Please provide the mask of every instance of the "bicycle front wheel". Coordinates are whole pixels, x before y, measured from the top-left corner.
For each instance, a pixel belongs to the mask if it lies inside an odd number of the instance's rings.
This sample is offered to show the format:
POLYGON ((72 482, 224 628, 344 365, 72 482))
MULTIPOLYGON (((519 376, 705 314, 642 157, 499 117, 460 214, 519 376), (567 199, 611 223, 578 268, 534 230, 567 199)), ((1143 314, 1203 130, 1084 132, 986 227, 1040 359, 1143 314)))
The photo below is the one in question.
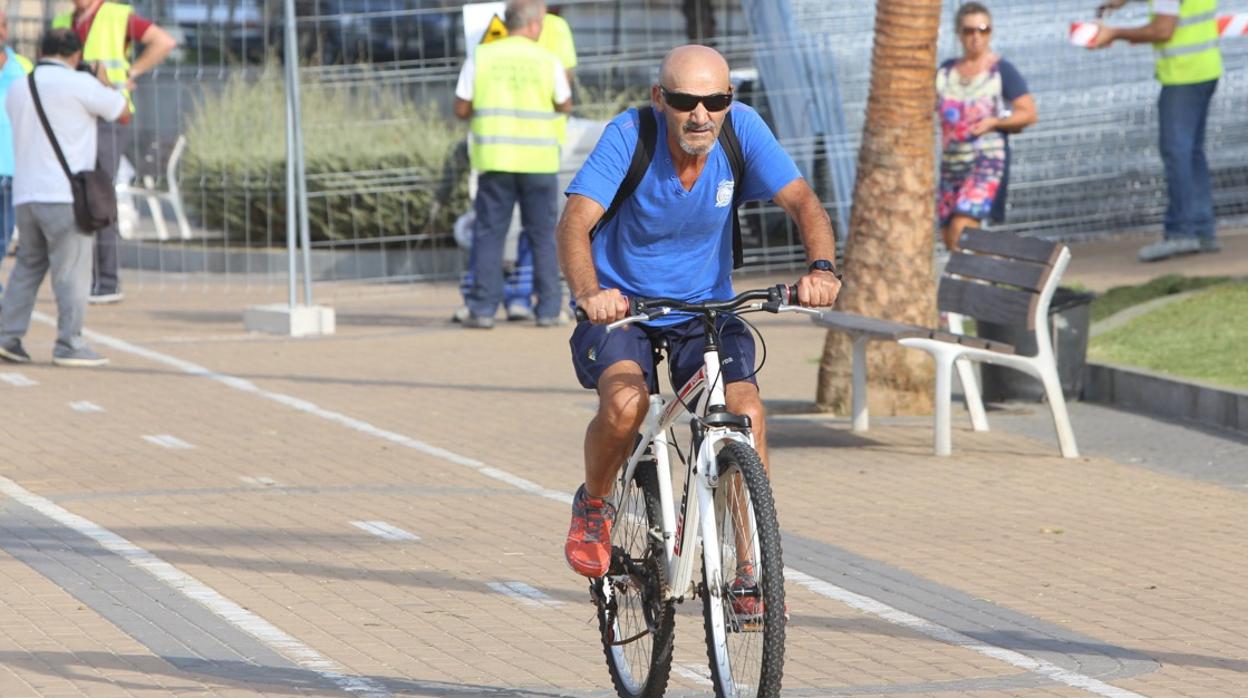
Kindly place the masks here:
POLYGON ((717 697, 779 696, 783 670, 786 615, 780 533, 771 489, 759 454, 747 444, 729 441, 718 454, 719 479, 714 498, 714 514, 720 540, 703 543, 718 546, 721 570, 708 570, 704 553, 703 610, 711 674, 717 697))
POLYGON ((618 506, 612 536, 613 550, 611 568, 606 576, 591 582, 607 664, 618 695, 624 698, 657 698, 663 695, 669 679, 672 659, 674 627, 674 608, 668 597, 658 484, 653 460, 639 463, 631 482, 617 482, 613 500, 618 506))

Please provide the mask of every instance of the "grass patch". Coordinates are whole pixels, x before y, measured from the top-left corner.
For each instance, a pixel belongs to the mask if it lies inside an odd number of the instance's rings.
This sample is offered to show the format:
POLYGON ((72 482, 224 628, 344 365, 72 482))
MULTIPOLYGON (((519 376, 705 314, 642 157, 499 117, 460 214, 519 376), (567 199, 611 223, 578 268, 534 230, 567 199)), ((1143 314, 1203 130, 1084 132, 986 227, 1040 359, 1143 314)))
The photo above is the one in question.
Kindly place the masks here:
POLYGON ((1136 305, 1164 296, 1202 289, 1227 283, 1230 279, 1224 276, 1218 277, 1187 277, 1175 274, 1169 274, 1139 285, 1114 287, 1096 297, 1091 306, 1091 321, 1095 322, 1105 319, 1128 307, 1136 305))
POLYGON ((1245 309, 1248 305, 1248 283, 1223 283, 1223 284, 1147 313, 1116 329, 1093 338, 1089 348, 1089 359, 1143 368, 1149 370, 1248 390, 1248 331, 1245 309))

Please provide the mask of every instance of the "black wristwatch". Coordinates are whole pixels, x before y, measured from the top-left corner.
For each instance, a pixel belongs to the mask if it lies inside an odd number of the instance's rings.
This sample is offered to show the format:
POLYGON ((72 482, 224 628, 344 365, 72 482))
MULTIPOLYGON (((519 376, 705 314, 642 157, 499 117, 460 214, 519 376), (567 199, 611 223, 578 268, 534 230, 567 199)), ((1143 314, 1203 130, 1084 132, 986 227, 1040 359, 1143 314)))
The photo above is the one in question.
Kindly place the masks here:
POLYGON ((808 267, 810 272, 819 271, 829 272, 835 275, 838 280, 842 280, 842 273, 838 271, 835 265, 831 260, 825 259, 819 259, 812 262, 808 267))

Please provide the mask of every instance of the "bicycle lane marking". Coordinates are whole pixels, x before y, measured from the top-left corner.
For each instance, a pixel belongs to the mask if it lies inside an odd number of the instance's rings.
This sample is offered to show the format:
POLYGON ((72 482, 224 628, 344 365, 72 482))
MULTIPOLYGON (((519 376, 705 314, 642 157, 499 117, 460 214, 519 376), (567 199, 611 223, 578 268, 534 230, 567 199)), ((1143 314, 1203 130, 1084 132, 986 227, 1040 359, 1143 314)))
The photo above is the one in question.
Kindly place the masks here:
POLYGON ((1046 677, 1056 682, 1106 698, 1146 698, 1141 694, 1119 688, 1098 680, 1063 668, 1047 660, 1037 659, 1009 649, 982 642, 949 628, 910 614, 866 596, 853 592, 786 566, 785 577, 814 593, 840 602, 862 612, 874 615, 886 621, 918 632, 940 641, 974 651, 985 656, 1046 677))
POLYGON ((346 669, 193 577, 119 535, 46 499, 27 490, 6 477, 0 476, 0 491, 15 501, 70 530, 91 539, 132 566, 146 572, 179 594, 200 605, 232 626, 252 636, 269 648, 347 692, 370 698, 388 698, 392 694, 374 681, 364 677, 348 675, 346 669))
MULTIPOLYGON (((250 381, 223 373, 95 331, 84 330, 82 335, 96 343, 161 364, 282 404, 297 410, 473 470, 485 476, 511 485, 523 491, 566 504, 572 503, 572 494, 546 488, 536 483, 485 463, 322 407, 303 399, 261 388, 250 381)), ((1040 675, 1059 683, 1107 698, 1147 698, 1140 694, 1113 686, 1088 676, 1068 670, 1045 660, 1036 659, 1015 651, 973 639, 954 630, 904 612, 869 597, 846 590, 790 567, 786 567, 786 574, 792 575, 793 580, 814 593, 837 600, 865 613, 877 616, 889 622, 911 628, 937 640, 967 649, 1040 675)), ((54 319, 37 311, 32 317, 43 324, 55 325, 54 319)))

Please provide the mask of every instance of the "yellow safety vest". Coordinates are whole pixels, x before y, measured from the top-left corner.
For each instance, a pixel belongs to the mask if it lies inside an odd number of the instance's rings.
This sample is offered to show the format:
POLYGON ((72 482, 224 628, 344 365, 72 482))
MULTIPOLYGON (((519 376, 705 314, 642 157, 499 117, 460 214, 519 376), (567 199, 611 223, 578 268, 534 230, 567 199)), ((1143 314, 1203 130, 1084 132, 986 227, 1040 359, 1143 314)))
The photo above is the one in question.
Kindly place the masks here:
POLYGON ((556 63, 553 55, 526 37, 508 37, 476 47, 473 100, 471 164, 473 168, 481 172, 556 173, 559 167, 559 146, 556 127, 558 113, 554 108, 554 75, 556 63))
MULTIPOLYGON (((544 16, 543 27, 538 39, 539 45, 551 52, 560 62, 566 70, 570 71, 577 66, 577 60, 574 42, 570 27, 564 19, 556 15, 548 13, 544 16)), ((556 133, 561 146, 566 140, 566 131, 567 115, 561 113, 557 119, 556 133)))
POLYGON ((1217 0, 1182 0, 1177 24, 1170 41, 1154 44, 1156 59, 1156 76, 1161 85, 1182 85, 1200 83, 1218 79, 1222 73, 1222 59, 1218 44, 1218 32, 1216 18, 1217 0))
MULTIPOLYGON (((83 49, 83 60, 87 62, 98 61, 104 63, 109 81, 126 97, 132 112, 134 107, 127 85, 129 77, 130 63, 125 49, 127 29, 132 9, 129 5, 104 1, 99 8, 94 18, 83 49)), ((57 15, 52 22, 52 28, 73 28, 73 11, 57 15)))

